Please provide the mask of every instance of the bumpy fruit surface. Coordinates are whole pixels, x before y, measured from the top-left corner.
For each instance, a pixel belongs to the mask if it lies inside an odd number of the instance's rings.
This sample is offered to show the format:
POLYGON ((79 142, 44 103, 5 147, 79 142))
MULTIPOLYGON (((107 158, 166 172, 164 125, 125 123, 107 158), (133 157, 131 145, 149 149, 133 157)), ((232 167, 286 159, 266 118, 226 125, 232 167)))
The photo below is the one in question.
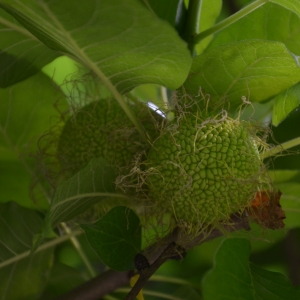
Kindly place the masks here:
MULTIPOLYGON (((146 143, 142 141, 139 133, 119 105, 115 99, 103 99, 102 100, 88 104, 76 112, 66 123, 60 137, 58 147, 58 156, 63 168, 75 173, 87 164, 92 158, 101 157, 105 158, 108 162, 118 168, 126 166, 133 158, 136 153, 146 147, 146 143)), ((147 108, 139 106, 133 108, 140 121, 151 129, 153 134, 155 130, 154 120, 151 117, 147 108)))
POLYGON ((188 120, 184 118, 177 123, 168 127, 155 142, 149 152, 147 161, 148 169, 147 181, 152 199, 157 205, 160 210, 165 208, 174 215, 177 221, 183 225, 192 226, 200 226, 205 223, 212 224, 222 221, 228 221, 230 214, 237 212, 242 207, 248 205, 257 190, 264 169, 261 161, 256 143, 250 129, 250 123, 229 119, 200 122, 195 118, 188 120))

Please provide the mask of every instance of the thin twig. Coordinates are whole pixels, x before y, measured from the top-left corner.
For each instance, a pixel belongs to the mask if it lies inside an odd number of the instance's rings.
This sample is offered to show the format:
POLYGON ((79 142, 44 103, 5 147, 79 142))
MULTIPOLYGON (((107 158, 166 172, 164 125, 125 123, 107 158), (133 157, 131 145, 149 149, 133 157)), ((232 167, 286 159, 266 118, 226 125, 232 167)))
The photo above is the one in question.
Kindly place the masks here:
POLYGON ((141 270, 139 279, 138 280, 126 297, 125 300, 134 300, 140 291, 144 286, 146 283, 150 278, 162 264, 166 262, 167 260, 183 253, 182 249, 174 242, 171 242, 165 249, 152 265, 145 269, 141 270))
MULTIPOLYGON (((110 270, 101 274, 64 295, 55 300, 97 300, 109 293, 124 285, 129 284, 130 278, 134 275, 134 271, 125 272, 121 272, 110 270)), ((224 230, 212 229, 209 235, 201 234, 185 243, 180 246, 187 250, 199 245, 207 241, 214 239, 223 235, 224 231, 231 232, 244 229, 245 230, 249 230, 249 224, 247 218, 235 216, 233 216, 231 224, 224 228, 224 230)), ((170 251, 174 245, 172 242, 176 242, 181 232, 179 228, 175 228, 174 231, 160 241, 151 246, 143 252, 147 255, 150 264, 155 264, 154 266, 160 266, 162 261, 166 260, 172 256, 170 252, 168 256, 162 254, 166 251, 170 251)), ((175 244, 177 248, 179 246, 175 244)))
POLYGON ((96 273, 87 257, 82 248, 81 245, 76 237, 77 236, 71 235, 72 231, 64 222, 61 222, 60 224, 64 230, 69 236, 70 234, 70 240, 72 244, 76 250, 79 255, 87 269, 91 278, 95 277, 96 275, 96 273))
MULTIPOLYGON (((83 231, 74 231, 69 234, 64 235, 49 241, 39 246, 35 252, 36 253, 37 253, 43 250, 48 249, 52 247, 56 246, 68 240, 73 236, 77 236, 83 234, 83 231)), ((7 259, 0 263, 0 269, 9 265, 20 261, 20 260, 30 256, 31 252, 31 250, 28 250, 21 253, 20 253, 13 257, 9 259, 7 259)))
POLYGON ((96 300, 100 299, 111 292, 115 290, 119 287, 129 283, 130 278, 133 274, 133 271, 126 272, 122 272, 111 270, 109 270, 92 279, 77 287, 66 294, 59 297, 55 300, 96 300))

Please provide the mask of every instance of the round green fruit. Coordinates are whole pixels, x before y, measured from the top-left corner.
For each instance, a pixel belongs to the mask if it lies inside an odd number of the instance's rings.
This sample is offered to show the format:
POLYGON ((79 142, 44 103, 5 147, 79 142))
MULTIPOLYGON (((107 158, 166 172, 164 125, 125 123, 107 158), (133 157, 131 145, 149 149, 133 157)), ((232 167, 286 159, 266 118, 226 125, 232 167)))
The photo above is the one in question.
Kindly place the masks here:
MULTIPOLYGON (((117 168, 122 168, 128 165, 136 153, 145 149, 147 146, 136 129, 115 99, 102 99, 102 100, 90 103, 75 112, 73 116, 68 119, 63 129, 59 139, 57 152, 59 160, 64 170, 68 170, 73 174, 82 168, 93 158, 102 157, 117 168)), ((132 105, 131 107, 137 116, 140 122, 144 125, 146 131, 154 135, 156 134, 155 123, 155 119, 146 106, 142 105, 132 105)))
POLYGON ((159 212, 167 211, 173 214, 178 224, 189 228, 196 227, 200 228, 206 224, 215 224, 219 222, 228 222, 231 214, 248 205, 261 184, 265 169, 259 155, 258 146, 259 140, 252 131, 253 127, 247 122, 242 122, 228 118, 201 120, 194 117, 185 116, 176 123, 171 125, 164 129, 149 151, 147 159, 147 181, 152 201, 156 204, 159 212))

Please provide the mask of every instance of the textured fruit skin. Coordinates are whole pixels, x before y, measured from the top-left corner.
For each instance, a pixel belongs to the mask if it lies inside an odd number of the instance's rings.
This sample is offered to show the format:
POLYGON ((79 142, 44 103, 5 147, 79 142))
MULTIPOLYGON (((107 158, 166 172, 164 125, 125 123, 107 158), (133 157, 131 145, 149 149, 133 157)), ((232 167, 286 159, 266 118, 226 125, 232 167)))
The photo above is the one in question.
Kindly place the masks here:
MULTIPOLYGON (((121 168, 129 164, 137 152, 145 148, 146 144, 141 138, 135 127, 128 118, 116 100, 112 99, 104 99, 88 104, 79 110, 71 117, 67 121, 60 136, 57 151, 60 162, 64 169, 68 170, 73 174, 82 168, 93 158, 102 157, 117 168, 121 168)), ((142 123, 146 123, 149 129, 155 130, 153 121, 147 109, 141 110, 140 106, 134 108, 136 114, 142 123)))
POLYGON ((228 220, 231 214, 236 212, 251 201, 259 183, 263 167, 256 144, 250 131, 250 124, 230 119, 226 119, 219 122, 208 122, 200 123, 194 118, 190 120, 184 119, 174 126, 167 128, 155 142, 152 149, 150 149, 147 160, 148 170, 147 182, 150 190, 150 196, 160 210, 165 209, 172 213, 180 224, 190 227, 194 225, 199 226, 205 223, 210 224, 228 220))

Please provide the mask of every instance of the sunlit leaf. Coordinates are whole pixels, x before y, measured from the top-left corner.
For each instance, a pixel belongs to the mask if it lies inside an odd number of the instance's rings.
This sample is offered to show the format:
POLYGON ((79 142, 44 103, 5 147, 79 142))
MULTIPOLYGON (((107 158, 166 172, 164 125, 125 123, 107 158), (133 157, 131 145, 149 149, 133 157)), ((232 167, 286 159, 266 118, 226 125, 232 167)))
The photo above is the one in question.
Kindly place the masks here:
POLYGON ((38 299, 44 288, 48 277, 52 261, 52 248, 41 251, 29 257, 23 258, 18 258, 18 255, 30 250, 32 243, 33 236, 41 230, 42 220, 40 216, 35 212, 29 209, 23 208, 12 202, 8 202, 4 204, 0 204, 0 275, 1 279, 0 284, 0 291, 1 299, 28 300, 38 299), (8 264, 10 259, 14 259, 14 262, 8 264))
POLYGON ((282 42, 290 51, 297 55, 300 55, 300 16, 293 11, 290 11, 274 3, 266 3, 257 9, 217 33, 208 48, 213 48, 220 45, 236 41, 254 39, 258 39, 282 42))
POLYGON ((155 17, 156 16, 136 0, 117 0, 112 3, 110 0, 91 0, 84 3, 79 0, 68 0, 42 1, 28 0, 26 3, 14 0, 0 1, 0 6, 13 16, 35 36, 50 48, 61 53, 65 53, 74 58, 93 72, 113 90, 111 83, 122 93, 127 92, 139 84, 148 83, 155 83, 167 86, 172 89, 178 88, 186 78, 190 67, 191 59, 185 43, 180 39, 176 31, 167 23, 155 17))
POLYGON ((275 102, 273 109, 272 116, 272 124, 275 126, 279 125, 290 113, 300 105, 300 83, 298 83, 285 91, 281 93, 274 98, 275 102))
POLYGON ((184 92, 192 96, 198 95, 201 88, 211 96, 214 101, 221 99, 228 99, 232 105, 238 105, 242 103, 241 99, 243 96, 253 102, 264 100, 284 90, 297 83, 300 79, 300 70, 297 59, 289 52, 283 44, 276 42, 271 42, 259 40, 248 40, 229 44, 211 49, 200 55, 194 58, 191 72, 184 85, 184 92))
POLYGON ((297 0, 270 0, 270 1, 278 4, 290 11, 293 12, 297 13, 297 14, 300 18, 300 10, 299 1, 297 0))
POLYGON ((82 213, 96 203, 105 199, 108 201, 113 197, 118 197, 115 191, 115 185, 114 183, 116 176, 114 168, 108 164, 103 158, 98 158, 96 159, 92 159, 88 165, 68 180, 59 185, 53 197, 47 218, 46 225, 48 228, 56 226, 60 221, 67 221, 82 213))
POLYGON ((141 245, 141 229, 139 219, 132 210, 127 207, 119 206, 112 209, 102 218, 96 223, 89 225, 81 225, 86 234, 88 240, 93 249, 94 249, 104 263, 109 267, 116 270, 123 271, 135 269, 134 260, 135 255, 140 251, 141 245))
POLYGON ((205 300, 213 299, 215 300, 232 299, 255 300, 285 300, 289 299, 294 300, 298 300, 300 293, 300 287, 293 286, 284 275, 263 269, 249 262, 250 248, 250 243, 248 240, 239 238, 231 238, 223 241, 223 242, 215 257, 215 266, 205 277, 203 285, 203 295, 205 300))
POLYGON ((4 10, 0 9, 0 59, 1 63, 0 74, 0 88, 3 88, 23 80, 39 72, 41 68, 59 55, 58 53, 53 51, 48 48, 14 19, 11 15, 7 14, 4 10))

